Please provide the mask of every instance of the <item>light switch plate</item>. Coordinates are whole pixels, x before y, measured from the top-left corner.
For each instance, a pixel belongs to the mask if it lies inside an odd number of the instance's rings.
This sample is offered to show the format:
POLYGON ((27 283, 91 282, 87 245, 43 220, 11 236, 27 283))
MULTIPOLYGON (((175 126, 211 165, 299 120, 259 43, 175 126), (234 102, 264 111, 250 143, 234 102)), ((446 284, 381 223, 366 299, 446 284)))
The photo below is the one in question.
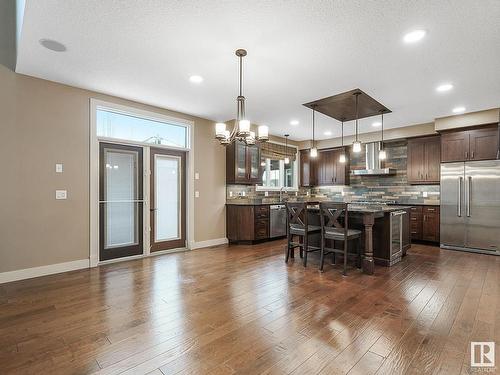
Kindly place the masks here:
POLYGON ((269 196, 269 192, 267 191, 265 191, 265 197, 268 197, 269 196))
POLYGON ((428 192, 423 191, 425 192, 423 192, 423 197, 426 198, 428 197, 428 192))
POLYGON ((67 190, 56 190, 56 192, 55 196, 56 200, 63 200, 67 199, 67 190))
POLYGON ((195 191, 195 197, 198 198, 199 198, 200 194, 199 191, 195 191))
POLYGON ((57 164, 55 164, 55 169, 56 173, 63 173, 63 164, 59 163, 57 164))
POLYGON ((199 174, 197 171, 195 174, 195 179, 198 180, 199 180, 199 174))

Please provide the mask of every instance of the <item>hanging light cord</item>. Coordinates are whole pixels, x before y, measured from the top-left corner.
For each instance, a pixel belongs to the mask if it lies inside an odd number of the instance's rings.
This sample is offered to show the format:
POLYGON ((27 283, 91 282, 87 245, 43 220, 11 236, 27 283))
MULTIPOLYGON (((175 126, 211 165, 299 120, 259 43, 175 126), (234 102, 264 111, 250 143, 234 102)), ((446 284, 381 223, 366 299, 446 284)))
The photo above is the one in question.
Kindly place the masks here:
POLYGON ((342 148, 344 146, 343 142, 344 132, 344 118, 342 118, 341 123, 341 144, 342 148))
POLYGON ((312 111, 313 111, 312 114, 312 148, 314 148, 315 140, 315 109, 313 106, 312 111))
POLYGON ((358 140, 358 99, 359 93, 356 93, 355 96, 356 96, 355 98, 356 116, 356 120, 355 124, 356 130, 356 143, 358 140))
POLYGON ((381 142, 382 150, 384 147, 384 112, 385 111, 381 110, 381 134, 382 138, 381 142))

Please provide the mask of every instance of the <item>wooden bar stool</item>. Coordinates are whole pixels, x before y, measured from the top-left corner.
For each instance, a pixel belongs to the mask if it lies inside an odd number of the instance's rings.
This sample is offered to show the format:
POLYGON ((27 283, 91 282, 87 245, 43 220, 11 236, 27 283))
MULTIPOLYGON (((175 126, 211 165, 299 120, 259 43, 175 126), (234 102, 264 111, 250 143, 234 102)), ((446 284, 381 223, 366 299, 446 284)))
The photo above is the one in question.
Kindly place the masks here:
POLYGON ((348 224, 348 211, 347 204, 343 203, 325 202, 320 202, 320 209, 321 233, 321 248, 320 271, 323 271, 324 259, 325 255, 332 253, 335 254, 342 254, 344 263, 343 268, 343 275, 346 276, 347 262, 347 257, 355 257, 358 269, 361 265, 361 253, 360 240, 362 231, 354 229, 349 229, 348 224), (356 240, 357 249, 355 253, 349 253, 349 249, 348 245, 350 240, 356 240), (335 248, 335 241, 343 241, 343 249, 335 248), (325 245, 326 239, 333 240, 333 247, 327 248, 325 245))
POLYGON ((300 256, 303 257, 303 266, 306 267, 307 263, 307 253, 320 250, 320 247, 309 246, 309 235, 322 232, 319 226, 308 225, 308 216, 307 203, 303 202, 286 202, 287 218, 287 245, 285 261, 288 262, 289 257, 294 258, 294 250, 297 246, 300 251, 300 256), (294 242, 293 240, 293 236, 299 236, 299 242, 294 242))

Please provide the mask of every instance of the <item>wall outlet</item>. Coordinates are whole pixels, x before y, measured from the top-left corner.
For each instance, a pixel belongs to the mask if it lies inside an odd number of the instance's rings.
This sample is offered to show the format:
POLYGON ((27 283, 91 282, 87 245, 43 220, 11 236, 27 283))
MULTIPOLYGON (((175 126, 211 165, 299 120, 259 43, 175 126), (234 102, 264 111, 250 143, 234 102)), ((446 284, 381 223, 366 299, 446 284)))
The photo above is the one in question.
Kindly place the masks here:
POLYGON ((200 194, 199 191, 195 191, 195 198, 199 198, 200 194))
POLYGON ((63 164, 59 163, 57 164, 55 164, 55 169, 56 173, 63 173, 63 164))
POLYGON ((199 180, 199 174, 197 171, 195 174, 195 180, 199 180))
POLYGON ((241 197, 245 197, 246 196, 246 192, 244 191, 241 192, 240 191, 238 195, 241 197))
POLYGON ((265 197, 268 197, 269 196, 269 192, 267 191, 264 192, 265 197))
POLYGON ((231 191, 229 191, 229 197, 233 197, 233 192, 231 191))
POLYGON ((66 200, 67 198, 67 191, 65 190, 56 190, 55 196, 56 200, 66 200))
POLYGON ((428 197, 428 192, 423 192, 423 197, 426 198, 428 197))

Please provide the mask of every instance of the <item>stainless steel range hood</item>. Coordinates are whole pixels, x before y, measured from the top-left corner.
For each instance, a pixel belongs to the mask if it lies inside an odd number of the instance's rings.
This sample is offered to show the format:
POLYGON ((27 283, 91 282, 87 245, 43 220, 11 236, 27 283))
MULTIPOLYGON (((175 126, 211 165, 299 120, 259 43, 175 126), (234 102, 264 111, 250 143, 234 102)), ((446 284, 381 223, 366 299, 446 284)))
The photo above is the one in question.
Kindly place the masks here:
POLYGON ((350 174, 357 175, 393 175, 397 173, 396 169, 390 168, 382 168, 381 165, 382 162, 379 158, 379 152, 381 148, 381 142, 374 142, 365 144, 366 162, 366 169, 360 170, 352 170, 350 174))

